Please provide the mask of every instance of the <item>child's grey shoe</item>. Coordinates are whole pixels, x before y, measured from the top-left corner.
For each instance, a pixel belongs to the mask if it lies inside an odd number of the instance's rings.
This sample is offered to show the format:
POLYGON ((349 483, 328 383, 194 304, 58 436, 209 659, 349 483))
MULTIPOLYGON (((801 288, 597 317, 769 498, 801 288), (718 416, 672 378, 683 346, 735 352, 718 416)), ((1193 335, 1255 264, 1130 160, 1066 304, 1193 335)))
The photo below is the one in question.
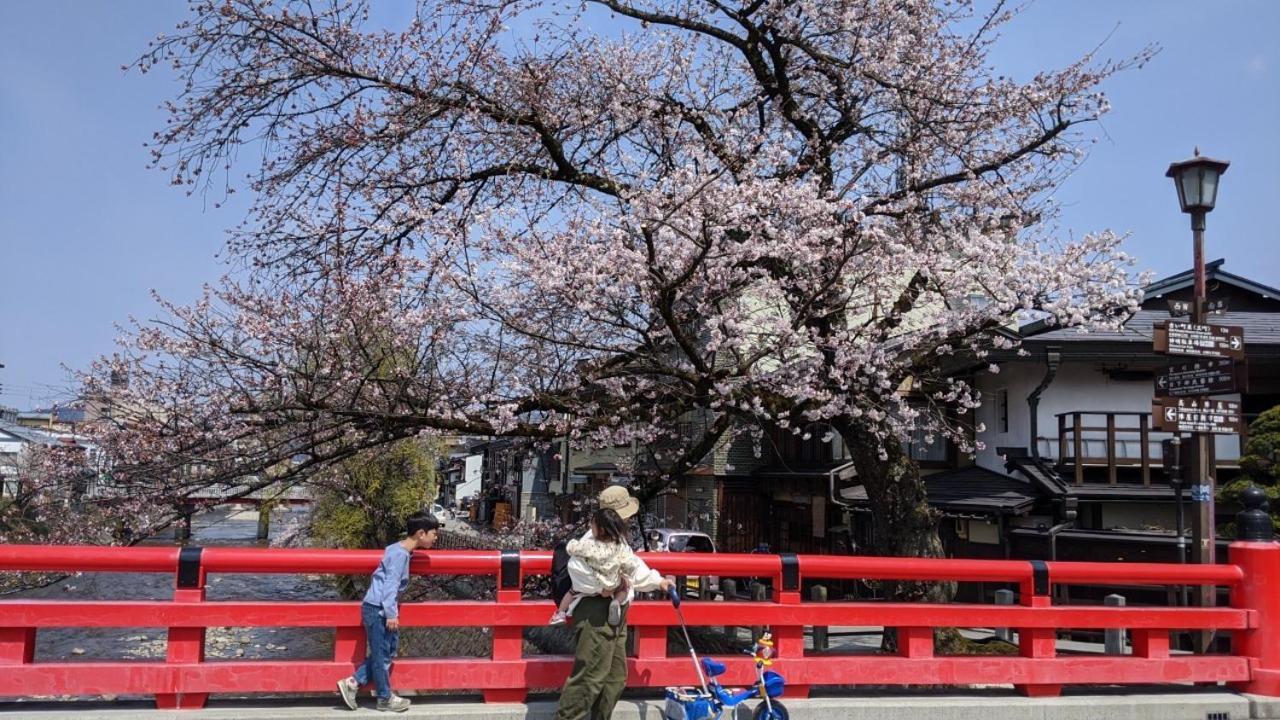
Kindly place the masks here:
POLYGON ((353 677, 349 677, 338 681, 337 686, 339 692, 345 704, 350 710, 354 710, 358 709, 357 700, 358 685, 353 677))
POLYGON ((608 624, 615 627, 621 624, 622 607, 616 598, 610 601, 608 617, 608 624))
POLYGON ((376 706, 378 711, 386 711, 399 713, 407 711, 412 703, 407 699, 393 694, 389 699, 379 699, 376 706))

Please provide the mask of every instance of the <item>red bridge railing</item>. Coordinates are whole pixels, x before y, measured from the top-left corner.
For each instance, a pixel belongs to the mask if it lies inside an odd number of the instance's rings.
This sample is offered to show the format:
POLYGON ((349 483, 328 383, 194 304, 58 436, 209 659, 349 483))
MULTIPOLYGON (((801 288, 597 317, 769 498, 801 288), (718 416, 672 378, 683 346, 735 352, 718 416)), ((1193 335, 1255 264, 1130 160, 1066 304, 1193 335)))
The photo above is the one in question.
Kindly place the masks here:
MULTIPOLYGON (((775 589, 771 602, 687 602, 683 612, 690 625, 770 625, 779 646, 776 668, 788 679, 787 695, 804 697, 812 686, 1013 684, 1028 695, 1055 695, 1063 685, 1227 682, 1244 691, 1280 696, 1280 543, 1241 542, 1231 545, 1230 564, 1216 566, 892 558, 849 556, 650 554, 644 559, 664 574, 772 577, 775 589), (1021 588, 1019 606, 862 602, 801 603, 800 587, 806 578, 1009 582, 1021 588), (1212 585, 1230 588, 1230 608, 1053 606, 1050 595, 1055 584, 1212 585), (833 625, 897 627, 900 650, 897 655, 843 655, 805 651, 804 627, 833 625), (1019 656, 935 656, 931 630, 938 627, 1008 627, 1018 630, 1019 656), (1125 628, 1132 634, 1133 655, 1057 655, 1054 638, 1059 630, 1125 628), (1229 631, 1231 655, 1176 654, 1169 651, 1171 630, 1229 631)), ((206 601, 206 577, 217 573, 368 574, 377 566, 381 552, 234 548, 115 548, 0 545, 0 571, 84 571, 172 573, 176 585, 172 601, 0 600, 0 696, 154 694, 158 707, 201 707, 209 694, 328 692, 364 658, 365 644, 358 602, 206 601), (44 627, 169 627, 166 661, 34 662, 36 633, 44 627), (205 661, 205 629, 225 627, 323 627, 336 629, 332 659, 205 661)), ((395 684, 408 690, 479 690, 491 703, 523 701, 530 688, 559 688, 570 670, 571 658, 523 655, 522 629, 545 624, 553 609, 549 599, 521 599, 522 578, 550 572, 549 552, 436 551, 415 553, 411 568, 416 574, 493 576, 499 589, 494 601, 455 601, 406 604, 401 611, 403 626, 493 628, 490 658, 400 658, 395 665, 395 684)), ((697 683, 686 655, 667 656, 667 629, 678 621, 667 602, 639 601, 628 616, 636 632, 635 655, 629 662, 629 683, 640 688, 697 683)), ((728 657, 726 683, 748 683, 752 672, 749 657, 728 657)))

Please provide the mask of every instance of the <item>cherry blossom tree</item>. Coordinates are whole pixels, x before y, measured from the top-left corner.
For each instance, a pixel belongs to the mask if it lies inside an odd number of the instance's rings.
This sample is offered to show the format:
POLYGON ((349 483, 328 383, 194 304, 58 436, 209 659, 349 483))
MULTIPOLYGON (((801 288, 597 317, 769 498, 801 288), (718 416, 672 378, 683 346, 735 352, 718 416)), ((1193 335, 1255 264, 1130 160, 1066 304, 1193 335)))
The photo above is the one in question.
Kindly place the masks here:
POLYGON ((248 191, 254 206, 228 242, 229 276, 190 307, 164 304, 161 320, 136 324, 118 354, 99 363, 86 381, 123 410, 99 431, 121 475, 262 479, 304 476, 370 448, 433 431, 571 439, 586 446, 634 442, 651 449, 657 484, 679 476, 731 434, 766 427, 843 436, 887 532, 875 549, 896 555, 939 552, 920 477, 900 445, 914 431, 974 449, 970 412, 980 400, 965 378, 942 371, 947 360, 1014 344, 1005 328, 1031 315, 1084 330, 1120 324, 1139 298, 1117 235, 1105 231, 1068 240, 1056 236, 1053 189, 1082 158, 1089 125, 1108 109, 1099 83, 1151 54, 1116 62, 1091 56, 1019 81, 992 68, 988 52, 1016 11, 959 0, 587 0, 423 0, 403 26, 388 27, 362 2, 195 0, 176 33, 159 39, 135 67, 175 71, 184 83, 153 143, 154 162, 189 192, 213 196, 248 191), (127 389, 106 386, 112 372, 131 378, 127 389))

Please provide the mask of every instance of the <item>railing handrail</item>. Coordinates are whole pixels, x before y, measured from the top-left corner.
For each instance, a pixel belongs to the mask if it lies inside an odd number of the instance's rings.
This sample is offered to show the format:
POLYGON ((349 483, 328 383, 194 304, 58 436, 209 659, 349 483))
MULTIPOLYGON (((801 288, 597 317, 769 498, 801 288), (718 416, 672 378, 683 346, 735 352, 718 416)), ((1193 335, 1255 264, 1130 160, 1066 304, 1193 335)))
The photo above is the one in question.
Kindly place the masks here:
MULTIPOLYGON (((1222 607, 1206 608, 1072 605, 1049 608, 965 603, 832 602, 806 603, 788 608, 789 622, 806 625, 849 625, 860 626, 916 624, 926 626, 1105 629, 1111 628, 1181 630, 1189 624, 1204 629, 1248 629, 1250 616, 1244 610, 1222 607)), ((76 627, 93 628, 162 626, 173 627, 281 627, 281 615, 292 611, 288 627, 354 626, 360 624, 359 601, 302 601, 230 600, 190 603, 149 600, 78 601, 0 600, 6 619, 14 627, 76 627)), ((493 601, 457 600, 406 603, 401 606, 401 624, 406 627, 522 627, 543 623, 551 610, 551 598, 526 600, 495 615, 493 601)), ((638 601, 627 617, 632 627, 668 626, 677 622, 673 609, 664 601, 638 601)), ((734 623, 741 625, 770 624, 778 606, 772 602, 733 602, 734 623)), ((724 625, 723 606, 692 601, 682 608, 686 623, 692 626, 724 625)))
POLYGON ((1148 411, 1114 410, 1077 410, 1057 413, 1053 417, 1063 417, 1079 415, 1102 415, 1131 416, 1149 416, 1152 414, 1148 411))
MULTIPOLYGON (((781 576, 785 558, 796 563, 800 574, 809 579, 1000 582, 1027 583, 1034 581, 1037 563, 1043 567, 1051 584, 1237 585, 1243 578, 1239 568, 1231 564, 1126 563, 890 557, 861 555, 808 555, 741 553, 697 553, 637 552, 649 566, 667 575, 781 576)), ((121 572, 176 573, 180 562, 180 547, 131 547, 0 545, 0 572, 121 572)), ((378 550, 204 547, 200 555, 200 568, 205 573, 293 574, 369 574, 377 567, 383 552, 378 550)), ((551 551, 433 550, 413 552, 410 572, 419 575, 499 575, 504 555, 516 559, 521 576, 548 575, 551 567, 551 551)))

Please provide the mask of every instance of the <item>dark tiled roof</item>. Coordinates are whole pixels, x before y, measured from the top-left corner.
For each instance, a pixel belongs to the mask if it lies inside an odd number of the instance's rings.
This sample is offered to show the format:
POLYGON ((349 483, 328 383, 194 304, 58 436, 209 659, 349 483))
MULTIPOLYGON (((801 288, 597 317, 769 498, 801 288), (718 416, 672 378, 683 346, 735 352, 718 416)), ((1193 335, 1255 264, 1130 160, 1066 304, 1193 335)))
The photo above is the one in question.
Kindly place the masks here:
MULTIPOLYGON (((929 475, 924 478, 929 503, 946 512, 1020 514, 1030 509, 1038 497, 1036 492, 1027 482, 976 466, 929 475)), ((859 486, 842 491, 843 497, 855 504, 866 504, 868 500, 865 487, 859 486)))
POLYGON ((50 446, 59 444, 59 439, 57 435, 38 429, 7 422, 0 421, 0 432, 24 442, 50 446))
MULTIPOLYGON (((1224 282, 1265 297, 1280 299, 1280 290, 1222 270, 1223 258, 1206 263, 1206 281, 1210 283, 1217 281, 1224 282)), ((1193 286, 1194 280, 1194 271, 1190 269, 1163 279, 1154 281, 1143 289, 1147 297, 1156 297, 1193 286)))
MULTIPOLYGON (((1024 334, 1028 334, 1027 340, 1037 342, 1123 342, 1150 343, 1152 339, 1152 328, 1155 323, 1172 319, 1168 312, 1157 310, 1139 310, 1120 331, 1082 332, 1076 328, 1037 331, 1029 327, 1023 329, 1024 334)), ((1245 345, 1280 345, 1280 313, 1252 312, 1229 312, 1210 318, 1210 324, 1238 326, 1244 328, 1245 345)))

